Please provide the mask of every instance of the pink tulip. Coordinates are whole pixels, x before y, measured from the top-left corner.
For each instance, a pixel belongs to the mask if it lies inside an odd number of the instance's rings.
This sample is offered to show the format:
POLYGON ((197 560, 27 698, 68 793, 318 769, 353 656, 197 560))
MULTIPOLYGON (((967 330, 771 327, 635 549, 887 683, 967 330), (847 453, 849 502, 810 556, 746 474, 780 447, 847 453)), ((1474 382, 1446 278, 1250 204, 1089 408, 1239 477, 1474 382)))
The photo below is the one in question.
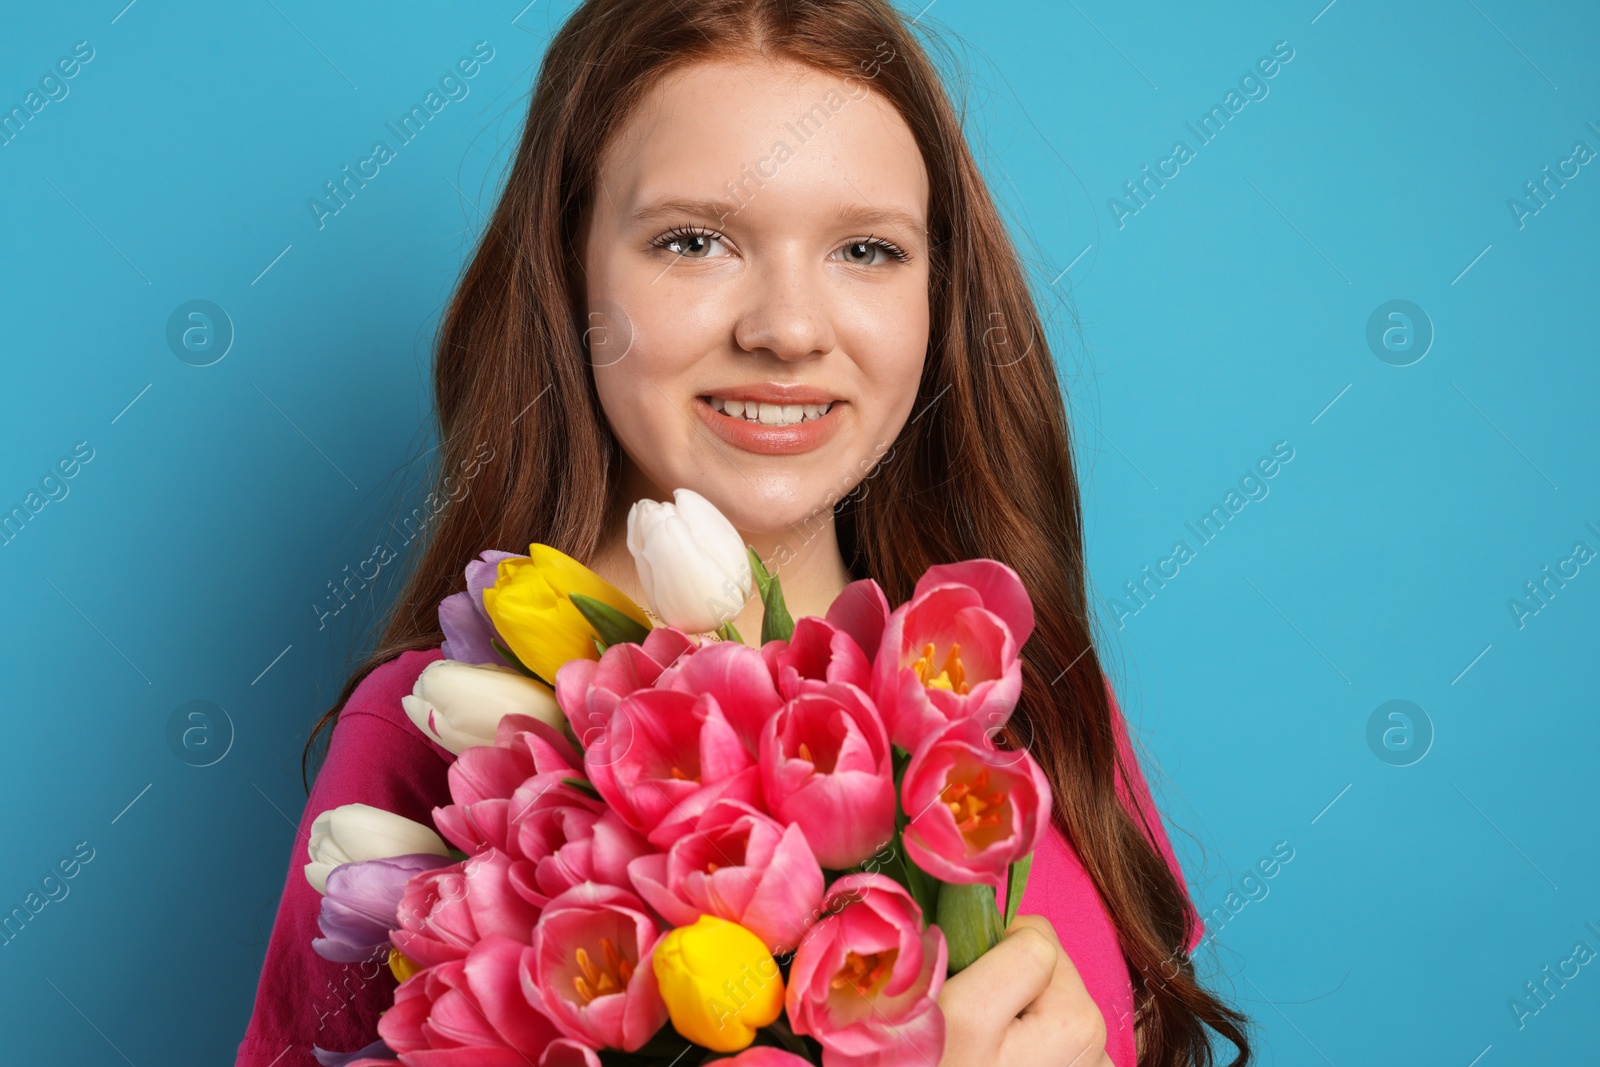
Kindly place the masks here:
POLYGON ((520 970, 521 988, 528 1002, 551 1018, 563 1034, 583 1044, 634 1052, 668 1021, 650 958, 661 931, 634 894, 616 887, 584 883, 551 900, 534 930, 532 948, 524 957, 520 970))
POLYGON ((872 672, 870 662, 858 643, 844 630, 820 618, 808 616, 796 621, 793 633, 788 641, 777 639, 768 642, 759 650, 782 697, 788 700, 803 691, 816 688, 828 682, 847 682, 868 691, 872 686, 872 672))
POLYGON ((601 1061, 594 1047, 566 1038, 560 1038, 550 1044, 538 1062, 538 1067, 602 1067, 601 1061))
POLYGON ((541 907, 554 897, 580 883, 592 881, 629 889, 628 865, 632 860, 655 851, 637 832, 626 826, 615 812, 562 803, 545 805, 536 801, 511 817, 516 828, 510 844, 511 853, 530 862, 532 881, 519 887, 524 896, 541 907))
POLYGON ((841 870, 867 859, 894 834, 896 805, 889 741, 875 707, 862 690, 847 683, 829 683, 791 699, 770 718, 761 737, 760 773, 767 810, 781 823, 799 825, 822 867, 841 870))
POLYGON ((561 1036, 553 1021, 530 1007, 520 987, 520 968, 530 948, 509 938, 492 934, 475 944, 465 957, 430 967, 411 976, 396 989, 394 1005, 378 1018, 378 1034, 407 1067, 523 1067, 538 1061, 548 1044, 561 1036))
POLYGON ((563 803, 600 811, 602 806, 591 796, 563 781, 583 778, 583 762, 566 738, 553 728, 530 716, 508 715, 500 722, 495 744, 466 748, 450 766, 447 776, 453 804, 434 809, 434 823, 443 838, 465 853, 476 854, 490 848, 507 850, 513 830, 512 818, 536 798, 546 807, 563 803))
POLYGON ((730 1058, 714 1061, 722 1067, 809 1067, 810 1061, 790 1052, 770 1046, 754 1046, 730 1058))
POLYGON ((1022 684, 1020 650, 1034 627, 1033 608, 1019 577, 1010 567, 989 558, 931 567, 918 582, 911 599, 890 613, 875 660, 873 693, 894 743, 909 752, 953 721, 966 722, 972 740, 993 736, 1008 720, 1020 696, 1022 684))
POLYGON ((925 926, 920 908, 900 884, 881 874, 855 874, 840 878, 830 888, 823 906, 825 917, 812 928, 794 956, 786 993, 786 1012, 794 1033, 811 1035, 823 1045, 823 1067, 922 1067, 940 1062, 944 1048, 944 1016, 936 1002, 947 970, 947 945, 937 926, 925 926))
POLYGON ((492 745, 474 746, 462 752, 446 772, 452 799, 458 805, 485 799, 508 799, 525 780, 539 773, 554 773, 581 777, 583 763, 569 741, 556 729, 531 716, 512 714, 504 717, 498 725, 496 741, 492 745))
POLYGON ((738 923, 758 936, 774 955, 789 953, 818 914, 824 890, 824 874, 798 826, 785 826, 746 804, 725 800, 712 805, 699 819, 694 831, 673 844, 668 852, 641 856, 630 863, 628 871, 639 896, 673 926, 691 925, 704 913, 738 923))
POLYGON ((714 698, 736 734, 753 759, 758 752, 761 728, 783 701, 773 683, 773 677, 763 659, 766 649, 758 650, 736 641, 720 641, 702 647, 692 655, 682 657, 672 669, 663 672, 658 686, 697 695, 705 692, 714 698))
POLYGON ((585 765, 595 789, 626 824, 644 834, 657 848, 665 848, 691 829, 698 815, 722 796, 756 803, 761 783, 752 758, 710 694, 694 695, 674 690, 645 688, 622 700, 607 724, 607 744, 586 749, 585 765))
POLYGON ((984 741, 973 742, 959 721, 928 741, 912 758, 902 781, 901 801, 910 819, 903 836, 906 854, 923 870, 946 882, 1003 885, 1008 865, 1031 852, 1050 824, 1051 788, 1041 768, 1026 751, 999 750, 984 741))
POLYGON ((825 616, 827 622, 848 634, 861 649, 869 661, 875 660, 880 647, 881 637, 891 611, 886 595, 876 581, 869 578, 850 583, 831 604, 825 616))
MULTIPOLYGON (((505 851, 513 850, 512 841, 518 830, 513 818, 526 818, 530 806, 586 808, 598 814, 605 806, 564 779, 578 776, 576 771, 564 775, 559 773, 531 776, 508 798, 487 798, 464 804, 455 804, 434 809, 432 813, 435 826, 446 841, 471 856, 490 850, 505 851)), ((489 749, 485 747, 467 749, 463 755, 489 749)))
POLYGON ((626 642, 609 647, 599 660, 577 659, 569 661, 557 670, 554 689, 557 702, 563 710, 575 735, 586 750, 605 738, 604 727, 620 701, 638 690, 655 686, 662 672, 696 649, 694 641, 682 631, 671 627, 659 626, 651 630, 642 643, 626 642))
POLYGON ((528 945, 540 909, 520 888, 533 874, 525 862, 517 861, 502 852, 490 851, 449 866, 413 876, 407 883, 398 908, 398 927, 389 935, 392 944, 413 961, 427 968, 466 957, 477 942, 492 934, 528 945))

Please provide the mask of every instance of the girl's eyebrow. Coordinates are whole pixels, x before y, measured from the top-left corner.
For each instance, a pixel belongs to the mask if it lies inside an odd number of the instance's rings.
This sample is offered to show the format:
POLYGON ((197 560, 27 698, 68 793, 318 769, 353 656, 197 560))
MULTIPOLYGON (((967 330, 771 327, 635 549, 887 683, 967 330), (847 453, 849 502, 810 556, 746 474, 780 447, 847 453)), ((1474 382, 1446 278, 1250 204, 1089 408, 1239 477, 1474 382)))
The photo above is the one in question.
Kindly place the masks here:
MULTIPOLYGON (((716 198, 671 198, 656 199, 631 212, 631 221, 640 222, 661 219, 672 216, 693 215, 716 218, 720 224, 726 219, 738 215, 744 206, 728 200, 716 198)), ((905 228, 920 238, 926 239, 926 225, 918 215, 897 208, 841 203, 836 206, 832 216, 835 221, 868 225, 879 223, 905 228)))
POLYGON ((923 239, 926 239, 926 226, 920 217, 910 212, 895 208, 847 204, 840 203, 835 210, 835 220, 866 225, 882 223, 903 228, 923 239))
POLYGON ((739 213, 741 207, 730 201, 713 198, 662 198, 642 205, 630 214, 631 221, 640 222, 687 214, 714 217, 720 222, 739 213))

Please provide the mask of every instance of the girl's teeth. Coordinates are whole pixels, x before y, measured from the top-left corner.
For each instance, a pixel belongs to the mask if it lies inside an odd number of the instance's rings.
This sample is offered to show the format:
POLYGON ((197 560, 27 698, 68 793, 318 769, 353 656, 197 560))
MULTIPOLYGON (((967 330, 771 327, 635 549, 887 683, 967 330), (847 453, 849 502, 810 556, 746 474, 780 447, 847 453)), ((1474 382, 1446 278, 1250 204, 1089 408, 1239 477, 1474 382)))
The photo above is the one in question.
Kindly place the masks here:
POLYGON ((713 409, 728 415, 767 425, 790 425, 814 419, 828 412, 833 404, 791 404, 779 405, 763 402, 743 401, 709 397, 708 401, 713 409))

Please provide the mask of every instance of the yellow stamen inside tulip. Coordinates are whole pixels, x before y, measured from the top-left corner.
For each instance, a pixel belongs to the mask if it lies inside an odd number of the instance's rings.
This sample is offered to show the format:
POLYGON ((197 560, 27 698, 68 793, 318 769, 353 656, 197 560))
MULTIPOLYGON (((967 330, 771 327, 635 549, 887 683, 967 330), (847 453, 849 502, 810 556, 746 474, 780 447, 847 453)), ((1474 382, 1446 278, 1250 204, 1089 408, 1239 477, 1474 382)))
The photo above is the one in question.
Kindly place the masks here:
POLYGON ((635 969, 635 964, 620 956, 609 938, 601 937, 600 945, 604 966, 598 968, 585 948, 580 947, 575 950, 574 957, 582 974, 573 976, 574 987, 583 1004, 587 1005, 597 997, 621 992, 627 985, 635 969))
POLYGON ((819 774, 830 774, 834 772, 839 753, 836 748, 831 749, 825 746, 820 753, 813 752, 807 743, 802 741, 795 746, 795 755, 800 759, 812 764, 814 773, 819 774))
POLYGON ((967 838, 980 831, 1001 825, 1003 813, 1001 807, 1004 802, 1003 790, 989 790, 989 770, 985 768, 969 779, 950 781, 941 792, 940 799, 950 811, 960 832, 967 838))
POLYGON ((936 653, 935 645, 930 642, 924 646, 922 653, 911 665, 924 687, 947 689, 959 694, 966 694, 968 690, 964 668, 959 653, 959 644, 953 641, 945 658, 943 666, 935 672, 934 662, 936 653))
POLYGON ((863 996, 871 996, 886 982, 891 973, 898 949, 890 949, 883 952, 864 955, 852 951, 848 952, 844 966, 837 972, 830 982, 830 988, 837 990, 850 987, 863 996))

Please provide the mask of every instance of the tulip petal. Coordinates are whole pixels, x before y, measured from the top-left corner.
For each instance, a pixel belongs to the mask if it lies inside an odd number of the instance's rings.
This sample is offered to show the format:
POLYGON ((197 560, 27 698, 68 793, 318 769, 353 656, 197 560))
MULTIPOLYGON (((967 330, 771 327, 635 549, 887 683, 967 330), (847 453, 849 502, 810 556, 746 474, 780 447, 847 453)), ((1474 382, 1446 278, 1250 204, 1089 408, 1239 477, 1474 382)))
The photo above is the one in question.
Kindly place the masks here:
POLYGON ((930 567, 919 580, 913 592, 912 601, 916 600, 932 588, 947 584, 966 586, 976 591, 983 606, 1003 619, 1014 636, 1019 648, 1025 644, 1035 625, 1034 611, 1024 583, 1014 569, 994 559, 972 559, 949 564, 940 564, 930 567))
POLYGON ((713 697, 749 754, 753 757, 759 750, 759 737, 764 724, 782 703, 762 651, 735 641, 722 641, 706 645, 692 655, 685 656, 670 682, 672 688, 694 694, 707 694, 713 697))
POLYGON ((868 578, 851 582, 831 604, 825 616, 826 621, 850 635, 870 661, 878 655, 881 637, 891 612, 888 601, 881 587, 875 580, 868 578))
POLYGON ((443 638, 441 649, 446 658, 468 663, 485 663, 504 662, 493 647, 494 629, 465 591, 444 598, 439 604, 438 616, 443 638))

